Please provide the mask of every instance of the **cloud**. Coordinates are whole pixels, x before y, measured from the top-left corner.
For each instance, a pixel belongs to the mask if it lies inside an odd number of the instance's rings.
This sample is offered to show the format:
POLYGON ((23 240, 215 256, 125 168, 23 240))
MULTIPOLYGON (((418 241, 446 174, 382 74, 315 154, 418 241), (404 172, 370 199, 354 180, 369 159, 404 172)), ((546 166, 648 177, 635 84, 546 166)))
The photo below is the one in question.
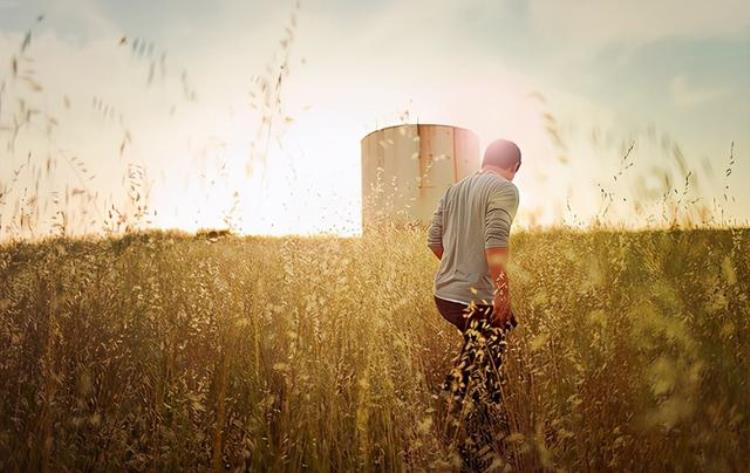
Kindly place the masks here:
MULTIPOLYGON (((537 101, 527 99, 531 90, 541 90, 563 125, 576 126, 581 137, 592 123, 605 129, 619 127, 615 98, 622 94, 623 70, 604 78, 619 89, 593 97, 592 79, 577 88, 562 79, 567 69, 575 69, 576 77, 603 78, 606 66, 590 59, 608 45, 620 46, 619 41, 639 42, 670 35, 732 34, 742 22, 741 14, 724 28, 716 18, 710 21, 681 19, 677 26, 662 17, 658 25, 649 18, 638 21, 638 9, 604 0, 606 7, 590 5, 591 11, 569 4, 570 14, 554 4, 533 0, 532 8, 509 8, 507 3, 449 2, 437 0, 437 4, 388 2, 365 8, 336 7, 314 0, 303 3, 284 99, 294 120, 283 140, 285 149, 272 155, 268 189, 246 181, 237 183, 249 197, 247 227, 254 231, 284 231, 275 216, 299 213, 306 226, 296 222, 296 231, 321 229, 331 208, 340 208, 347 218, 359 219, 359 138, 373 129, 399 122, 398 115, 407 106, 412 121, 449 123, 474 129, 485 142, 499 135, 515 138, 530 158, 519 181, 530 189, 540 184, 536 169, 549 177, 543 192, 527 192, 527 210, 537 205, 552 210, 549 200, 565 201, 569 172, 586 166, 575 178, 608 175, 607 162, 570 153, 571 164, 563 170, 549 141, 537 101), (580 54, 586 68, 562 64, 573 54, 580 54), (529 60, 515 64, 509 56, 515 53, 529 60), (602 19, 622 15, 624 24, 602 19), (532 67, 540 64, 549 68, 542 73, 532 67)), ((51 102, 61 104, 63 93, 71 98, 73 109, 65 119, 64 147, 93 162, 101 192, 117 188, 111 161, 104 158, 115 153, 123 131, 112 124, 100 123, 89 105, 93 94, 122 111, 134 141, 125 158, 147 163, 150 174, 164 173, 153 194, 163 225, 191 224, 198 208, 204 225, 211 217, 221 224, 224 194, 208 197, 195 185, 182 183, 202 170, 193 165, 201 154, 215 155, 212 143, 226 144, 221 159, 244 161, 257 119, 245 101, 253 74, 260 73, 276 50, 291 6, 287 3, 254 16, 227 3, 206 22, 196 6, 193 14, 172 15, 173 6, 160 11, 159 21, 142 21, 143 8, 119 12, 96 0, 74 0, 74 8, 51 5, 45 11, 47 19, 31 43, 36 68, 51 102), (146 87, 149 64, 116 45, 124 34, 130 41, 141 34, 167 51, 168 79, 146 87), (201 101, 194 106, 180 102, 179 72, 186 69, 201 101), (177 114, 167 113, 177 103, 177 114)), ((725 90, 681 62, 656 76, 652 61, 620 66, 634 69, 633 93, 642 96, 656 84, 670 86, 662 99, 693 108, 739 90, 733 83, 725 90)), ((22 40, 22 30, 0 39, 0 50, 11 51, 22 40)), ((667 41, 655 64, 676 56, 671 41, 667 41)), ((704 142, 713 130, 702 128, 695 138, 704 142)), ((639 117, 650 110, 637 103, 639 117)), ((653 53, 654 43, 639 48, 653 53)), ((649 6, 643 14, 657 14, 649 6)))
POLYGON ((727 96, 731 93, 727 88, 713 88, 696 86, 689 83, 686 77, 681 75, 673 78, 669 85, 669 90, 673 101, 678 107, 689 108, 705 104, 727 96))
POLYGON ((686 2, 682 0, 664 0, 656 2, 606 0, 573 2, 575 1, 531 0, 530 19, 535 32, 567 41, 584 42, 594 47, 604 46, 609 42, 622 42, 643 44, 674 36, 709 37, 742 34, 750 27, 750 9, 745 0, 725 0, 718 2, 686 2))

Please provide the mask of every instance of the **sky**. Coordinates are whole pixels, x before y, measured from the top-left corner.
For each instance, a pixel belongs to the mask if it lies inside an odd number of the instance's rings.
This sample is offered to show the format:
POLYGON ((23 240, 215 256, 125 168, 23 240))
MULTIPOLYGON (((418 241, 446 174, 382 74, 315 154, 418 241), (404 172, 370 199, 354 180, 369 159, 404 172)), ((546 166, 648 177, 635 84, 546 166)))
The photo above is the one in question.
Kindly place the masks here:
POLYGON ((244 233, 271 234, 332 232, 356 235, 360 228, 360 138, 377 128, 405 122, 442 123, 470 128, 479 134, 481 148, 499 136, 515 140, 524 152, 524 165, 516 180, 521 197, 517 226, 589 223, 597 217, 638 226, 663 222, 663 193, 673 188, 669 202, 709 207, 730 221, 746 223, 750 215, 750 157, 750 6, 740 1, 549 1, 545 0, 389 1, 144 1, 86 0, 56 1, 0 0, 0 223, 6 231, 44 233, 57 226, 91 229, 118 212, 133 216, 145 203, 144 220, 154 227, 191 229, 229 225, 244 233), (279 88, 279 102, 264 108, 263 97, 279 88), (25 115, 31 122, 15 130, 25 115))

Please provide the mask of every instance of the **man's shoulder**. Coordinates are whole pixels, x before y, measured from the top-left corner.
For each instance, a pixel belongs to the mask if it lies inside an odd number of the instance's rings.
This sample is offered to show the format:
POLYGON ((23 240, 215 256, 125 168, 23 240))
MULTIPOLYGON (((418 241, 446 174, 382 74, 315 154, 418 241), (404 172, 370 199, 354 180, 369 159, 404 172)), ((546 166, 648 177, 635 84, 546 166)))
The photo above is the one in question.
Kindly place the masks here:
POLYGON ((488 206, 495 208, 503 208, 514 216, 519 204, 519 192, 517 187, 513 182, 498 176, 500 178, 492 183, 487 194, 487 198, 488 206))
POLYGON ((490 189, 493 191, 499 191, 505 193, 509 193, 513 194, 517 196, 519 192, 518 187, 511 181, 495 174, 491 174, 489 182, 490 189))

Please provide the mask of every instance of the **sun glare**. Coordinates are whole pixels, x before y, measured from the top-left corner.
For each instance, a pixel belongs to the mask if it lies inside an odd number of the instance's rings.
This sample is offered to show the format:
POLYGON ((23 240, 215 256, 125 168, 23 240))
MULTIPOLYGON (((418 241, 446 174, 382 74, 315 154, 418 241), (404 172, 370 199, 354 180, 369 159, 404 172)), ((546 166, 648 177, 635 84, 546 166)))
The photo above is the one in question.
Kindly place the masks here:
POLYGON ((354 125, 333 128, 329 124, 332 117, 328 113, 309 110, 294 119, 289 119, 268 141, 260 141, 253 150, 251 137, 255 124, 251 116, 236 116, 223 127, 217 128, 213 146, 194 157, 191 169, 182 169, 184 176, 177 179, 169 178, 154 186, 153 194, 154 208, 160 209, 152 221, 157 228, 177 228, 193 231, 203 228, 227 228, 244 235, 276 235, 325 233, 343 235, 359 234, 360 228, 360 130, 354 125))

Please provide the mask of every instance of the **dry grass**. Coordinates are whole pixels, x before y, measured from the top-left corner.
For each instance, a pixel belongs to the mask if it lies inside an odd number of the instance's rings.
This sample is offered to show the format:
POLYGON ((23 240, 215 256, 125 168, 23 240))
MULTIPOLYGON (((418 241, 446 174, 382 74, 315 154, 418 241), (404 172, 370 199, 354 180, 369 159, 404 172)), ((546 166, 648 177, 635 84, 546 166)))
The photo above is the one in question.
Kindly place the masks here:
MULTIPOLYGON (((461 339, 437 313, 430 296, 435 260, 425 246, 423 229, 401 229, 363 238, 193 238, 171 233, 132 234, 113 240, 58 240, 7 244, 0 254, 0 471, 204 471, 211 468, 248 471, 397 471, 450 470, 457 459, 441 439, 442 415, 435 395, 461 339)), ((706 230, 659 232, 577 232, 558 230, 514 235, 513 296, 521 324, 511 336, 507 362, 507 406, 516 434, 497 443, 511 447, 507 458, 514 471, 553 469, 569 471, 742 471, 748 468, 750 437, 748 378, 750 354, 750 233, 746 230, 706 230)))
MULTIPOLYGON (((0 149, 13 165, 0 187, 0 289, 0 471, 451 471, 459 459, 445 442, 443 410, 435 395, 459 346, 461 337, 437 314, 430 294, 437 263, 425 246, 424 228, 390 228, 364 238, 236 238, 224 231, 140 233, 153 215, 147 166, 131 161, 131 144, 139 138, 109 99, 94 95, 92 108, 101 118, 122 128, 109 164, 122 171, 123 187, 114 201, 98 196, 103 181, 92 173, 87 160, 58 150, 54 136, 67 133, 61 118, 46 107, 46 84, 35 76, 31 51, 32 27, 6 61, 9 67, 0 81, 0 149), (92 230, 111 239, 22 241, 47 235, 68 236, 92 230), (18 138, 28 133, 50 144, 48 153, 32 153, 18 138)), ((588 225, 567 205, 572 223, 590 231, 555 230, 515 233, 511 291, 521 324, 510 336, 506 367, 506 405, 514 433, 487 453, 495 471, 748 471, 750 452, 748 376, 750 369, 750 231, 725 228, 738 223, 724 215, 735 157, 732 145, 721 181, 693 173, 677 143, 661 138, 672 158, 664 163, 651 156, 632 177, 635 141, 624 142, 617 173, 599 186, 602 207, 588 225), (646 225, 684 230, 635 232, 603 230, 625 200, 646 225), (645 177, 657 177, 659 187, 635 186, 625 199, 620 187, 627 178, 645 177), (700 203, 699 186, 722 185, 722 199, 700 203)), ((243 170, 249 175, 263 169, 269 146, 291 122, 284 99, 299 8, 296 4, 285 27, 278 55, 251 84, 251 105, 261 117, 243 170)), ((130 50, 147 84, 176 75, 161 48, 141 38, 122 37, 112 50, 130 50)), ((562 167, 575 156, 551 109, 542 120, 562 167)), ((241 225, 238 190, 226 204, 224 223, 233 230, 241 225)), ((185 70, 178 81, 184 104, 196 102, 198 94, 185 70)), ((63 111, 71 110, 71 99, 65 95, 63 111)), ((592 140, 598 147, 600 130, 594 128, 592 140)))

